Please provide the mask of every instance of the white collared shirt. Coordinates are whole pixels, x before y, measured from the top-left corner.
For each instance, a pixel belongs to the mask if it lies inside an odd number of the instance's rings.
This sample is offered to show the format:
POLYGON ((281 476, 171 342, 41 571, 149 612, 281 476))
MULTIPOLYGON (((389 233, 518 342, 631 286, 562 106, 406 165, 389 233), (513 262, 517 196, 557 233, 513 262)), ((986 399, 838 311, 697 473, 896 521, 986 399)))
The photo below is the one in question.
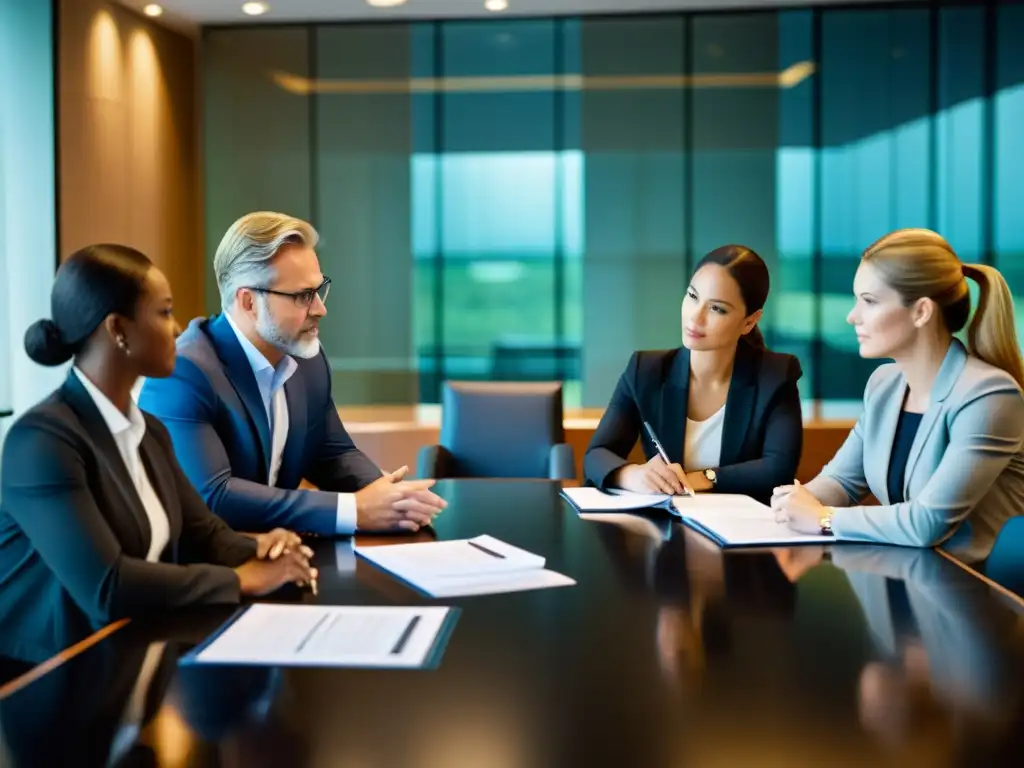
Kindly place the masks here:
MULTIPOLYGON (((278 477, 289 428, 289 418, 284 386, 298 368, 297 362, 288 355, 283 356, 276 369, 240 330, 229 313, 224 313, 250 364, 258 386, 271 431, 271 454, 267 485, 274 486, 278 477)), ((336 529, 337 534, 350 534, 355 532, 357 523, 357 508, 354 494, 338 493, 337 498, 336 529)))
POLYGON ((75 367, 74 371, 93 401, 110 431, 147 516, 150 530, 150 546, 145 559, 150 562, 158 561, 169 540, 170 532, 167 514, 151 483, 141 458, 140 448, 146 429, 144 417, 134 401, 130 400, 128 418, 96 387, 81 370, 75 367))

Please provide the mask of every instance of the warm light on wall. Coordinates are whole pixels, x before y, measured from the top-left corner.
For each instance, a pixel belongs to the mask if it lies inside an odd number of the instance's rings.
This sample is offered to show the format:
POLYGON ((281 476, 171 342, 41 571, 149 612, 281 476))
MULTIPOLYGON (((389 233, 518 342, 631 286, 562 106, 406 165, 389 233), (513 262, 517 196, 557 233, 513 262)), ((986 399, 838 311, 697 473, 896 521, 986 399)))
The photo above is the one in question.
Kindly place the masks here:
POLYGON ((127 149, 130 159, 130 174, 140 182, 139 189, 160 178, 161 153, 166 140, 161 130, 161 109, 167 98, 166 89, 158 55, 153 40, 148 31, 138 27, 129 38, 126 54, 126 84, 130 98, 126 103, 131 129, 136 137, 127 149))
POLYGON ((508 8, 508 4, 507 0, 485 0, 484 6, 488 11, 499 12, 508 8))
POLYGON ((242 6, 242 10, 245 14, 253 16, 263 15, 270 10, 269 4, 265 2, 245 2, 242 6))
POLYGON ((143 10, 145 15, 153 18, 161 16, 163 13, 163 9, 160 5, 153 3, 146 5, 143 10))
POLYGON ((86 56, 88 71, 88 81, 90 97, 117 102, 121 100, 123 87, 122 76, 123 71, 122 50, 119 31, 115 20, 109 11, 103 10, 96 14, 91 25, 86 56))
POLYGON ((366 0, 370 6, 381 8, 396 7, 404 4, 407 0, 366 0))

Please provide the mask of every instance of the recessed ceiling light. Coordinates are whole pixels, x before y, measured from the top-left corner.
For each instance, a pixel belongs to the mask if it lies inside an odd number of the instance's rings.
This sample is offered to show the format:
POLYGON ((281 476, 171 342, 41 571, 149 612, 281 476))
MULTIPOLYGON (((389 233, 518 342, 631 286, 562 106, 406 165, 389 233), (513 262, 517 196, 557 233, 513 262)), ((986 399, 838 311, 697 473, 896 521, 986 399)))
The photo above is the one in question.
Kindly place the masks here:
POLYGON ((245 2, 242 6, 242 11, 248 15, 255 16, 263 15, 270 10, 269 4, 265 2, 245 2))
POLYGON ((143 10, 145 15, 151 17, 160 17, 163 13, 163 9, 160 5, 153 3, 146 5, 143 10))
POLYGON ((488 11, 499 12, 507 9, 508 5, 507 0, 485 0, 484 6, 488 11))
POLYGON ((399 6, 405 3, 407 0, 366 0, 370 6, 382 8, 399 6))

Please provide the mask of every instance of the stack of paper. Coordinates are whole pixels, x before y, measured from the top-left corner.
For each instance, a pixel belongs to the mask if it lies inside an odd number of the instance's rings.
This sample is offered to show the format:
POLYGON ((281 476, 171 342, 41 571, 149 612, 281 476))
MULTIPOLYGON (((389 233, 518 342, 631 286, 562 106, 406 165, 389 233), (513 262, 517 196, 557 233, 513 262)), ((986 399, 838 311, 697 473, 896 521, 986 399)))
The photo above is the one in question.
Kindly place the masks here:
POLYGON ((485 534, 473 539, 366 547, 357 547, 356 554, 433 597, 447 597, 518 591, 571 585, 577 583, 565 575, 545 569, 545 558, 512 546, 485 534))
POLYGON ((707 536, 724 548, 730 547, 783 546, 802 544, 829 544, 834 540, 818 534, 801 534, 794 531, 784 522, 776 522, 776 515, 769 507, 747 496, 726 494, 699 494, 694 497, 677 497, 673 499, 673 506, 685 524, 707 536))

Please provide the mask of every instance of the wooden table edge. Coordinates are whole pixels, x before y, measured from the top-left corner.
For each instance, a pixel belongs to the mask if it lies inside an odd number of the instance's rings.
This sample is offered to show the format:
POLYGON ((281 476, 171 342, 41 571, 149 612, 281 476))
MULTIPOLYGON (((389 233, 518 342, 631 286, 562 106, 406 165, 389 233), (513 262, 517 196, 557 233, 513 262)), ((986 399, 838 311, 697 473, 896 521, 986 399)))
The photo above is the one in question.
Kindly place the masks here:
POLYGON ((91 635, 32 668, 23 674, 0 687, 0 701, 13 694, 70 660, 74 658, 116 632, 128 624, 129 619, 122 619, 106 626, 91 635))
POLYGON ((1020 607, 1024 608, 1024 597, 1021 596, 995 581, 989 578, 972 567, 939 547, 935 549, 941 556, 955 564, 1002 595, 1009 598, 1020 607))

